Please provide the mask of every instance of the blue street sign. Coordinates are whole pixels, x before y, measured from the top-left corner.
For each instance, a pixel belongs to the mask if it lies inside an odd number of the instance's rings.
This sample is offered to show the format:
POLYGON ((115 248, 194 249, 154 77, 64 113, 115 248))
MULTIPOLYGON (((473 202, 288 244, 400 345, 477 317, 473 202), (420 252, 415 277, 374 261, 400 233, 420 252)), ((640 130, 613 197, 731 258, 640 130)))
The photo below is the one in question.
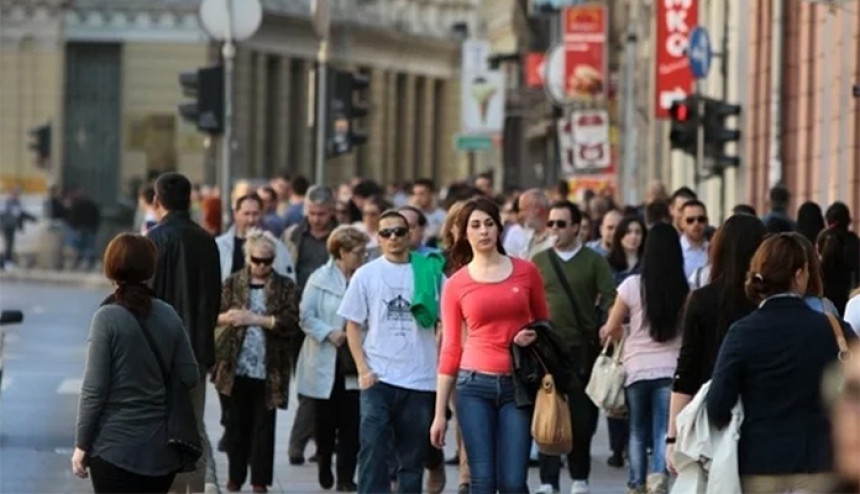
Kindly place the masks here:
POLYGON ((696 26, 690 33, 687 52, 688 56, 690 70, 695 78, 700 79, 707 77, 711 64, 713 53, 708 33, 706 29, 700 26, 696 26))

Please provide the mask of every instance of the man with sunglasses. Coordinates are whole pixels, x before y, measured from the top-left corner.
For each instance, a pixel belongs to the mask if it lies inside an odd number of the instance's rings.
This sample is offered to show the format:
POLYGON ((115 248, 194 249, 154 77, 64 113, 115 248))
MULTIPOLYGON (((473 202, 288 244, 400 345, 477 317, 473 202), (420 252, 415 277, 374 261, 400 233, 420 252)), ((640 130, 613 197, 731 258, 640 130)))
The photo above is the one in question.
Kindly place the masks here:
MULTIPOLYGON (((600 320, 595 306, 599 305, 603 313, 607 313, 616 297, 615 283, 611 268, 603 255, 583 245, 579 233, 582 215, 577 206, 566 200, 551 204, 546 225, 554 239, 553 247, 537 253, 532 260, 539 270, 543 280, 551 319, 558 334, 564 342, 566 354, 574 368, 578 383, 567 390, 575 446, 568 456, 568 467, 572 481, 571 494, 588 494, 591 459, 591 441, 597 427, 599 411, 584 391, 600 348, 598 338, 600 320)), ((539 459, 541 485, 538 494, 550 494, 559 492, 561 457, 540 454, 539 459)))
MULTIPOLYGON (((705 205, 697 199, 692 199, 684 203, 680 210, 682 235, 680 239, 684 261, 685 274, 688 279, 695 281, 697 270, 703 269, 709 262, 708 256, 709 244, 706 234, 709 224, 705 205)), ((695 286, 700 286, 700 282, 690 282, 695 286)))
MULTIPOLYGON (((408 222, 400 212, 386 211, 379 216, 377 235, 382 255, 358 269, 351 279, 338 312, 347 322, 348 344, 359 374, 360 400, 360 449, 358 457, 358 493, 390 492, 389 460, 392 443, 397 460, 399 492, 421 492, 424 463, 430 446, 427 437, 435 404, 437 351, 435 325, 424 327, 412 312, 417 272, 411 263, 408 222)), ((434 281, 437 305, 442 278, 440 272, 434 281)))

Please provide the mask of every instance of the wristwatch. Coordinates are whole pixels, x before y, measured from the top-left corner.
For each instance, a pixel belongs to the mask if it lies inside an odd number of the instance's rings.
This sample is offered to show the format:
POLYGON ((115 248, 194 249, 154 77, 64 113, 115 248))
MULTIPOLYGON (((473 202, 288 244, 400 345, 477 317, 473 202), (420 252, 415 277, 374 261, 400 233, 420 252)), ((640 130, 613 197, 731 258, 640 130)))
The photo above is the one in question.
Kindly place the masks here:
POLYGON ((675 444, 676 442, 676 437, 673 437, 667 436, 665 440, 666 445, 671 444, 675 444))

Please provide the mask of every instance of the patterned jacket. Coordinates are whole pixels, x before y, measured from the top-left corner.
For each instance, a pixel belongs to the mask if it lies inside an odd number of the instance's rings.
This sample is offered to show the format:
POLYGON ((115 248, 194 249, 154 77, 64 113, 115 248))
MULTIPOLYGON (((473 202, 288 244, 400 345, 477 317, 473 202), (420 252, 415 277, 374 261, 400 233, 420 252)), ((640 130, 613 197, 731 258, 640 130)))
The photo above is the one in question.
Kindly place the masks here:
MULTIPOLYGON (((299 289, 295 282, 272 271, 264 288, 268 315, 275 315, 277 322, 272 330, 264 329, 266 341, 266 375, 267 405, 269 409, 286 408, 287 404, 290 375, 293 366, 289 356, 298 353, 296 346, 300 344, 302 334, 299 324, 299 289)), ((220 393, 230 396, 235 378, 237 360, 246 334, 246 327, 232 327, 220 328, 216 338, 216 361, 213 377, 215 386, 220 393)), ((248 307, 249 297, 250 269, 246 268, 231 275, 223 284, 221 308, 222 313, 234 308, 239 309, 248 307)))

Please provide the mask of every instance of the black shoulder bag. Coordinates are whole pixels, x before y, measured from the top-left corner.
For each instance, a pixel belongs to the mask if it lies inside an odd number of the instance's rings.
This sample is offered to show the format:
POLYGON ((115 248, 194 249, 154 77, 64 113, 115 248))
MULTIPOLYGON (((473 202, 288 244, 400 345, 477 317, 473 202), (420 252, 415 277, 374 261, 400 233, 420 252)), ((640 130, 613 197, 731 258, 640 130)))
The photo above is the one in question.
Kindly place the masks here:
POLYGON ((175 452, 180 463, 179 472, 191 472, 196 469, 196 465, 203 452, 201 440, 197 427, 197 423, 189 391, 176 377, 170 373, 151 335, 145 325, 139 318, 135 317, 159 366, 165 386, 165 404, 167 425, 166 429, 168 446, 175 452))
POLYGON ((564 274, 557 255, 554 251, 550 250, 547 254, 551 265, 555 275, 562 287, 569 301, 575 322, 584 339, 584 343, 581 347, 579 354, 573 356, 576 360, 578 367, 575 371, 580 377, 585 376, 590 376, 594 358, 596 358, 596 351, 592 348, 594 344, 587 336, 584 331, 585 329, 579 316, 580 308, 573 294, 572 288, 564 274))

